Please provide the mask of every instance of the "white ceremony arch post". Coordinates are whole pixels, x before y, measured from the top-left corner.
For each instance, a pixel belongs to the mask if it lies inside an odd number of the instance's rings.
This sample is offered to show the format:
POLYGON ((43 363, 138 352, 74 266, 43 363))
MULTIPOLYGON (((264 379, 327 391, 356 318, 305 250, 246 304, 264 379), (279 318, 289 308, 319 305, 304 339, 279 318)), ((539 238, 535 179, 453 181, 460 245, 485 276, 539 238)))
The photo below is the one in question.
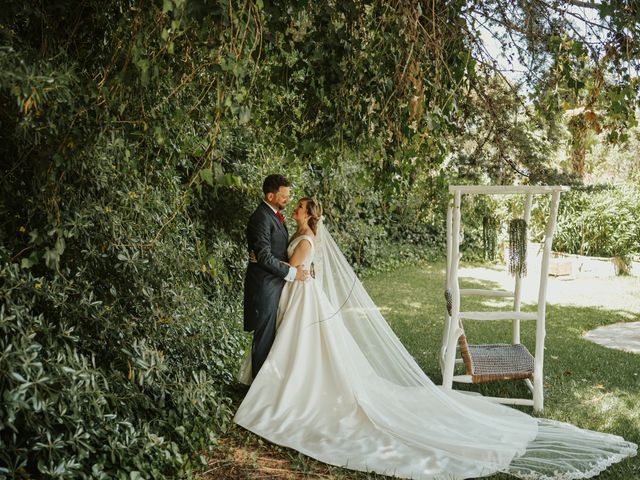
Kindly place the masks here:
POLYGON ((454 375, 455 363, 462 363, 462 359, 456 359, 457 344, 464 331, 462 320, 512 320, 512 345, 520 344, 520 320, 536 320, 536 335, 535 354, 533 358, 533 383, 527 378, 525 382, 531 391, 534 399, 504 398, 493 398, 498 402, 508 404, 530 405, 538 412, 542 411, 544 406, 543 385, 543 372, 547 282, 552 243, 556 224, 560 195, 563 192, 569 191, 569 187, 561 186, 450 186, 449 191, 452 196, 447 213, 447 243, 446 288, 451 294, 451 313, 445 308, 445 325, 440 358, 444 388, 451 389, 454 382, 474 383, 473 375, 454 375), (537 313, 521 312, 521 276, 515 275, 514 291, 473 289, 460 289, 458 276, 460 252, 461 207, 463 195, 524 195, 524 220, 529 224, 534 194, 550 196, 550 208, 546 226, 543 253, 541 263, 537 309, 537 313), (460 298, 469 295, 513 298, 513 311, 473 312, 460 312, 460 298))

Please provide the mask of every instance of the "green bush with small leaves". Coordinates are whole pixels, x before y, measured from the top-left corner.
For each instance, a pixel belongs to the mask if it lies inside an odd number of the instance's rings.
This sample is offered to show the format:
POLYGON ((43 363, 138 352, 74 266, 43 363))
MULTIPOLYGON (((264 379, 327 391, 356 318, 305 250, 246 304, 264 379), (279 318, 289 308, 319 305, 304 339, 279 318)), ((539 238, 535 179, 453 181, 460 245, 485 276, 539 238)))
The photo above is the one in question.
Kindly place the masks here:
MULTIPOLYGON (((640 253, 640 189, 631 185, 606 185, 574 186, 571 191, 562 194, 558 215, 558 220, 552 249, 562 252, 589 256, 629 258, 640 253)), ((544 226, 542 220, 548 213, 548 202, 542 202, 534 208, 532 219, 533 237, 541 240, 544 226)))
MULTIPOLYGON (((398 145, 410 143, 407 104, 396 105, 384 115, 362 116, 369 104, 355 105, 344 89, 359 88, 371 98, 388 96, 397 53, 409 47, 401 37, 376 53, 381 61, 371 63, 366 49, 354 57, 333 41, 337 35, 359 42, 370 42, 367 31, 378 20, 372 11, 358 13, 330 3, 295 7, 241 1, 215 5, 202 1, 133 2, 122 0, 62 2, 17 1, 5 7, 0 31, 0 273, 0 478, 161 478, 188 477, 231 420, 229 393, 247 338, 242 332, 242 291, 246 257, 245 222, 260 200, 262 178, 279 171, 294 181, 292 198, 314 194, 324 203, 327 221, 358 270, 385 264, 377 261, 403 238, 409 241, 429 240, 432 231, 421 225, 438 214, 423 193, 443 188, 428 175, 415 176, 418 167, 393 156, 398 145), (369 132, 374 139, 395 118, 400 127, 381 141, 349 141, 369 132), (345 31, 343 15, 359 17, 364 30, 345 31), (352 63, 350 78, 335 76, 334 62, 352 63), (325 45, 334 53, 320 57, 325 45)), ((416 140, 435 167, 443 160, 435 141, 416 140)), ((418 259, 430 251, 426 246, 405 253, 418 259)), ((403 260, 403 250, 395 248, 386 263, 403 260)), ((394 31, 402 25, 402 16, 391 18, 387 28, 394 31)), ((449 128, 443 112, 442 132, 449 128)))

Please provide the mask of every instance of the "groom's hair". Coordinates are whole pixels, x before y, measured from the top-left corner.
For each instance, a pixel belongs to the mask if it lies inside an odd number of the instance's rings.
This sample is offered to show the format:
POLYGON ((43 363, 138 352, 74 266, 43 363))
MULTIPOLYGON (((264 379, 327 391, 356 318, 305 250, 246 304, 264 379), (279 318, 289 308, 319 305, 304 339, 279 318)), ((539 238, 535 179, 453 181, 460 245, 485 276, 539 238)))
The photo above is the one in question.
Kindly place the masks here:
POLYGON ((290 183, 283 175, 277 174, 271 174, 266 177, 263 183, 263 192, 265 196, 269 193, 277 193, 280 187, 290 187, 290 183))

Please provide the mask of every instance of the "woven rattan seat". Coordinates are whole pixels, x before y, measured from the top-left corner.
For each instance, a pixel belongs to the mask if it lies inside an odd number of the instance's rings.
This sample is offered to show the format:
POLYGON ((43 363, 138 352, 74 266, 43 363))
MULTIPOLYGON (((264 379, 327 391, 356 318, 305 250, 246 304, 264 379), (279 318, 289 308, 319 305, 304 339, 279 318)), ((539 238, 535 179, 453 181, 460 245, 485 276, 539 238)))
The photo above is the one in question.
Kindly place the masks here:
POLYGON ((467 374, 471 376, 472 383, 480 383, 501 380, 512 380, 533 378, 534 358, 525 346, 521 344, 497 344, 467 345, 466 338, 463 334, 459 340, 460 352, 464 362, 467 374))

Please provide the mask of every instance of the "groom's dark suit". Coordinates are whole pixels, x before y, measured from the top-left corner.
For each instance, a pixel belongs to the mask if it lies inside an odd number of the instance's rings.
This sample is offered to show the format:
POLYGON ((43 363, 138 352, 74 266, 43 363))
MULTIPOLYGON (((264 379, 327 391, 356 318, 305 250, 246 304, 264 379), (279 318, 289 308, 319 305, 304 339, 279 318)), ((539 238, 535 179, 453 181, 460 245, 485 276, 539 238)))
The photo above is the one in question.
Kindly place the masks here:
POLYGON ((245 279, 244 302, 244 331, 253 331, 252 358, 252 371, 254 378, 267 357, 275 336, 275 328, 277 309, 285 278, 289 272, 289 266, 284 263, 288 260, 287 252, 288 234, 286 227, 278 218, 272 209, 263 201, 251 216, 247 226, 248 250, 255 252, 257 263, 249 263, 245 279))

